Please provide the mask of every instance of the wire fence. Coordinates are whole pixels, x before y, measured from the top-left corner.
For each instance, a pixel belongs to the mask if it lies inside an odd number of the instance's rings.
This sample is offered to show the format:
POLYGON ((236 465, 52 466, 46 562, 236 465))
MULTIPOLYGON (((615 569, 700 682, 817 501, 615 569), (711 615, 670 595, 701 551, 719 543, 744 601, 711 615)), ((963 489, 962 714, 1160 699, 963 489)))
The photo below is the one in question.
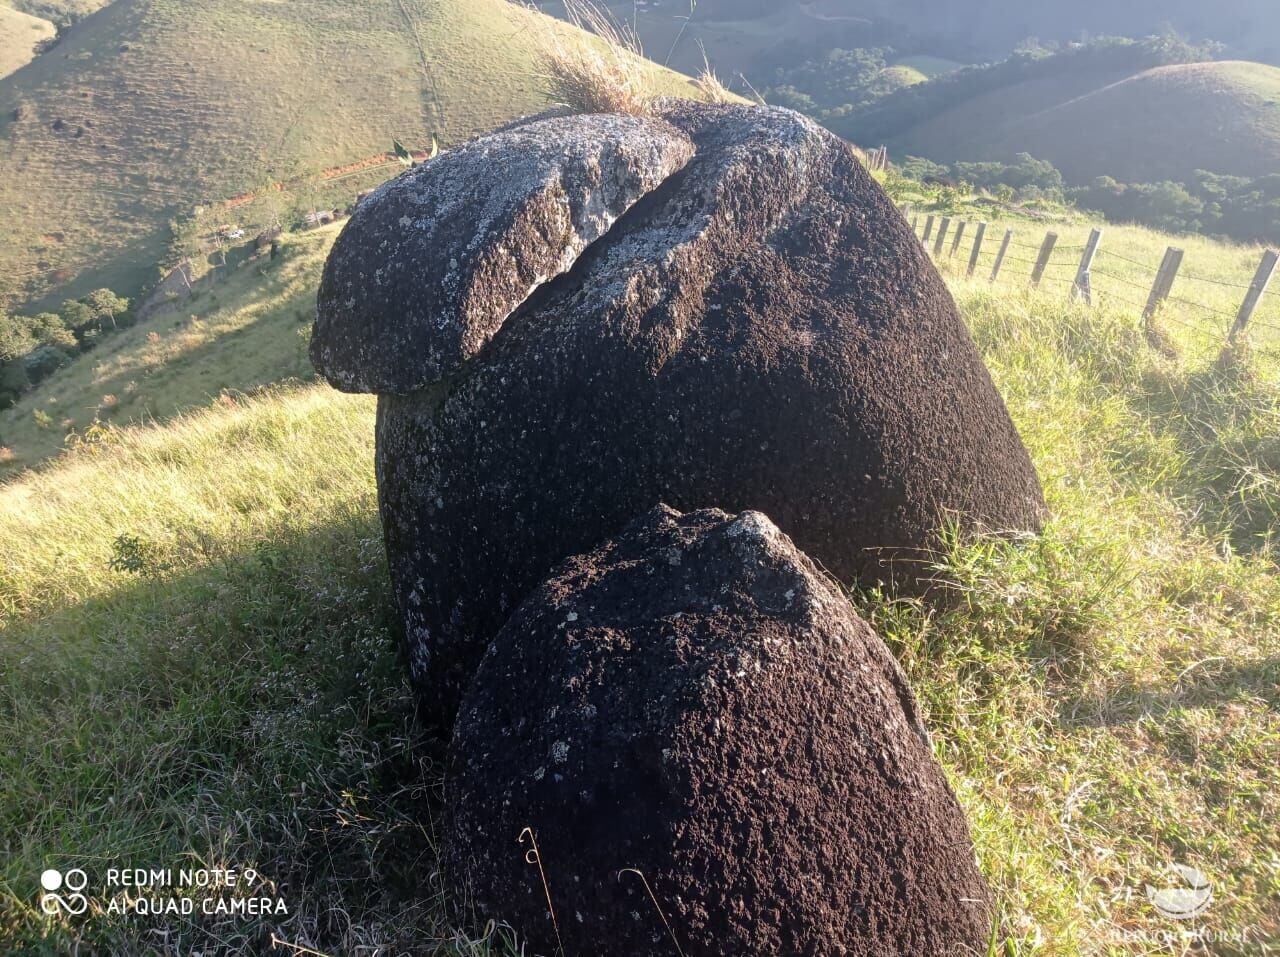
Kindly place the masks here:
POLYGON ((1280 252, 1266 250, 1250 275, 1247 266, 1232 266, 1233 272, 1213 275, 1207 267, 1183 268, 1184 250, 1168 247, 1161 262, 1146 261, 1108 247, 1102 230, 1092 229, 1087 242, 1066 242, 1052 229, 1040 237, 1020 225, 1002 232, 991 224, 973 223, 958 218, 914 213, 906 206, 902 210, 919 238, 943 270, 995 283, 1031 285, 1047 291, 1062 290, 1075 299, 1133 310, 1151 337, 1166 341, 1165 326, 1179 329, 1182 347, 1221 351, 1247 344, 1253 354, 1280 361, 1280 283, 1271 284, 1280 264, 1280 252))

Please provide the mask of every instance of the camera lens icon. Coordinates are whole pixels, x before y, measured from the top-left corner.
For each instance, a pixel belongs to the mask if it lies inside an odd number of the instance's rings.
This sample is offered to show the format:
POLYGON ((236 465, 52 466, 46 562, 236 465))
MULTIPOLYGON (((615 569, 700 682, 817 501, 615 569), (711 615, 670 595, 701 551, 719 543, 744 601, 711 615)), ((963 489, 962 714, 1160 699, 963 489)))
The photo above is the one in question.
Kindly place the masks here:
POLYGON ((40 883, 45 892, 40 899, 41 909, 47 914, 53 915, 60 912, 73 915, 83 914, 88 909, 88 899, 80 892, 87 886, 88 880, 86 873, 82 869, 74 868, 64 873, 56 869, 51 868, 41 872, 40 883), (63 894, 57 893, 64 889, 71 893, 63 894))

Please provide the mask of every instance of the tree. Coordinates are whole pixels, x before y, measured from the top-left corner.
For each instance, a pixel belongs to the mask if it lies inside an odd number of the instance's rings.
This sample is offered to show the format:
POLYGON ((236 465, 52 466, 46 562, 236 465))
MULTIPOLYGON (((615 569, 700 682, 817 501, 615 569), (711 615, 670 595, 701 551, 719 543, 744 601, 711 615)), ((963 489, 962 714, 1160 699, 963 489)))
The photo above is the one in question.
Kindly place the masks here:
POLYGON ((78 300, 70 299, 63 302, 59 310, 59 315, 62 320, 64 327, 74 332, 82 341, 87 338, 92 338, 91 333, 96 329, 97 317, 91 308, 85 303, 78 300))
POLYGON ((25 320, 26 327, 34 338, 40 342, 60 346, 69 345, 74 348, 75 342, 74 336, 67 328, 61 316, 55 313, 45 312, 36 315, 25 320))
POLYGON ((101 288, 90 293, 83 301, 93 312, 101 328, 102 318, 107 318, 111 323, 113 329, 118 329, 117 316, 126 312, 129 307, 129 300, 115 294, 111 289, 101 288))
POLYGON ((0 312, 0 408, 7 408, 13 405, 19 397, 29 386, 23 359, 33 344, 27 331, 11 317, 0 312))
POLYGON ((199 232, 199 215, 202 209, 198 206, 192 215, 171 220, 169 224, 171 236, 167 261, 168 268, 178 272, 189 292, 192 287, 192 277, 190 271, 190 265, 193 258, 200 253, 199 232))

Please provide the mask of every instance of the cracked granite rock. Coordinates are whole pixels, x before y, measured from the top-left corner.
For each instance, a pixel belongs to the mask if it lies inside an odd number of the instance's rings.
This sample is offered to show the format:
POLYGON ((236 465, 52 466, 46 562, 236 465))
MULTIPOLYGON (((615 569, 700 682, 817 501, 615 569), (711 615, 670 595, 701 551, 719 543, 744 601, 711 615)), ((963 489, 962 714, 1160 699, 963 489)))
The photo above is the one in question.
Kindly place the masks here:
POLYGON ((327 264, 312 349, 318 368, 339 388, 378 391, 377 470, 385 538, 414 681, 425 711, 447 729, 484 649, 517 605, 557 561, 603 542, 654 504, 764 511, 809 554, 845 583, 891 581, 908 593, 928 587, 920 568, 947 521, 1006 533, 1039 529, 1045 506, 1033 466, 942 279, 888 198, 840 140, 795 112, 771 108, 672 103, 652 117, 578 116, 536 121, 469 144, 393 182, 365 201, 340 237, 327 264))

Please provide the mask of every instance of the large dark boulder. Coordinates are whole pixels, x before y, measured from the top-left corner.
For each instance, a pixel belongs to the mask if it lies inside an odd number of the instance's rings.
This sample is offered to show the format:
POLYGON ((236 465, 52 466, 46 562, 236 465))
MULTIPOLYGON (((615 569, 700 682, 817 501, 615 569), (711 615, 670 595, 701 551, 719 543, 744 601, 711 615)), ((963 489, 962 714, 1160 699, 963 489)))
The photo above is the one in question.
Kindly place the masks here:
POLYGON ((448 225, 440 247, 425 245, 415 232, 394 232, 401 219, 431 230, 434 163, 410 175, 416 186, 386 188, 363 203, 331 253, 312 350, 319 368, 335 385, 381 391, 378 416, 378 479, 389 558, 414 676, 425 706, 447 724, 484 647, 515 606, 558 560, 600 543, 660 500, 681 508, 761 509, 839 579, 867 583, 893 578, 904 590, 920 587, 919 565, 949 518, 996 530, 1036 530, 1044 505, 1030 460, 941 278, 890 201, 842 142, 793 111, 735 106, 675 105, 644 121, 594 116, 536 122, 468 148, 486 161, 467 167, 480 185, 522 198, 543 181, 510 183, 518 149, 550 157, 565 139, 598 144, 603 157, 637 155, 628 137, 649 138, 657 172, 624 194, 653 187, 569 264, 580 243, 570 243, 554 278, 537 285, 528 275, 556 271, 538 257, 538 266, 525 270, 518 257, 504 256, 506 233, 469 235, 466 209, 442 205, 448 225), (471 315, 441 279, 465 261, 451 252, 459 245, 486 250, 509 273, 498 287, 528 295, 518 306, 507 293, 476 324, 483 348, 458 348, 459 317, 471 315), (380 286, 379 271, 403 259, 393 287, 380 286))
POLYGON ((492 642, 465 697, 449 752, 441 868, 470 919, 508 921, 526 937, 532 953, 557 954, 556 924, 568 956, 662 957, 702 955, 951 955, 984 952, 992 925, 990 893, 977 867, 964 816, 926 740, 911 691, 890 652, 837 589, 762 513, 678 512, 660 507, 593 552, 567 560, 527 598, 492 642))

